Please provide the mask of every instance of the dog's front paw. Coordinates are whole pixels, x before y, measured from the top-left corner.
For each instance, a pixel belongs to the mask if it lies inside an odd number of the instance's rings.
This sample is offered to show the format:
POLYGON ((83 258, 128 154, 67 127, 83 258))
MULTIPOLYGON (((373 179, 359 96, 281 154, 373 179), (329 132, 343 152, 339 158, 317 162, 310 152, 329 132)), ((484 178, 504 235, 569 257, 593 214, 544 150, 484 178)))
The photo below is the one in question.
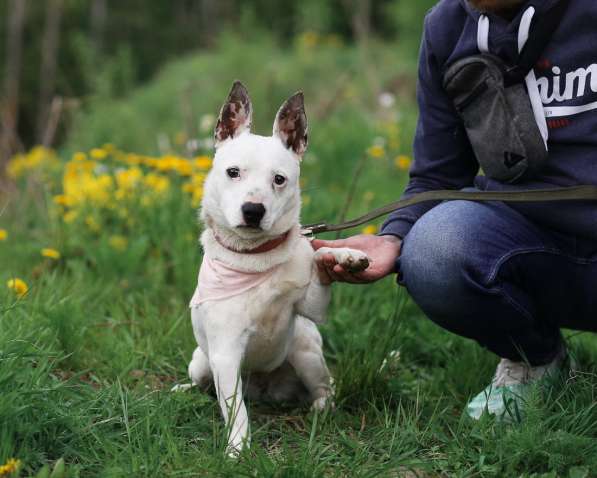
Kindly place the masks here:
POLYGON ((242 439, 236 439, 230 441, 226 448, 226 454, 228 458, 235 459, 239 458, 243 450, 250 447, 250 440, 248 436, 247 436, 242 439))
POLYGON ((185 384, 178 384, 172 387, 170 391, 173 392, 184 392, 189 390, 196 385, 192 383, 187 383, 185 384))
POLYGON ((347 248, 336 248, 322 247, 316 252, 316 256, 330 254, 334 256, 336 263, 342 266, 346 270, 353 273, 363 271, 369 267, 370 261, 367 255, 363 252, 358 250, 347 248))

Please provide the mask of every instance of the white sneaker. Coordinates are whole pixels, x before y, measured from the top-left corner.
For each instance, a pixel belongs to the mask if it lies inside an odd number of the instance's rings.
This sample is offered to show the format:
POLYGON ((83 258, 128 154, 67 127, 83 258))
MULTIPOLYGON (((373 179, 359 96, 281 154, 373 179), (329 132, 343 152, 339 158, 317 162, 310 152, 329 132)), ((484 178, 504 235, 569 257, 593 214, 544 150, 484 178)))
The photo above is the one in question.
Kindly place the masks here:
POLYGON ((492 383, 470 401, 466 408, 466 412, 472 419, 479 419, 484 412, 505 420, 521 420, 525 400, 534 385, 550 377, 554 377, 567 370, 568 364, 566 351, 563 347, 559 354, 548 364, 534 367, 525 362, 515 362, 508 359, 501 359, 497 367, 492 383))

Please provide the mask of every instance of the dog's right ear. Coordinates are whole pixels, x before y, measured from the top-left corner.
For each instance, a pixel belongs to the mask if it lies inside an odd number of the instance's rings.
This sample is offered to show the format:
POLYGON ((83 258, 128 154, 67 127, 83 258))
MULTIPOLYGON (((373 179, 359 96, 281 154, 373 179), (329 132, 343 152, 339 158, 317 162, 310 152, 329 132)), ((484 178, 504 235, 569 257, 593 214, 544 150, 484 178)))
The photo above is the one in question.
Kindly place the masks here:
POLYGON ((250 129, 252 118, 252 104, 247 90, 243 84, 237 80, 233 84, 227 99, 221 109, 219 117, 216 124, 214 136, 216 148, 229 138, 233 138, 250 129))

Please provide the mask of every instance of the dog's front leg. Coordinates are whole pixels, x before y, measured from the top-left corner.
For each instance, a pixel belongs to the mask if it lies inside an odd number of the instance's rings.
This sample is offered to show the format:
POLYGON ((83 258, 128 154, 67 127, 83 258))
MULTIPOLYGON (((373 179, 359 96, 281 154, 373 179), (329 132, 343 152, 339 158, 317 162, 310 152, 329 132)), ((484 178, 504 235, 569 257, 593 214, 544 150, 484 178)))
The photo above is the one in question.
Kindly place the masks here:
MULTIPOLYGON (((296 304, 296 309, 297 313, 310 319, 316 323, 320 323, 324 322, 327 310, 331 297, 331 291, 329 285, 321 284, 315 264, 312 269, 311 280, 303 299, 296 304)), ((352 272, 360 272, 364 270, 368 267, 370 262, 366 254, 357 250, 346 248, 335 248, 323 247, 316 251, 314 257, 315 259, 328 254, 333 256, 337 264, 352 272)))
POLYGON ((249 432, 247 411, 242 396, 242 382, 240 373, 242 356, 241 351, 234 346, 229 347, 210 349, 209 361, 213 376, 219 404, 225 421, 228 435, 228 446, 227 451, 230 456, 236 456, 244 446, 249 446, 249 432))
POLYGON ((307 288, 304 298, 297 303, 295 307, 296 312, 318 324, 323 323, 325 320, 327 309, 329 305, 331 297, 331 289, 329 285, 320 284, 317 269, 314 265, 311 274, 311 280, 307 288))

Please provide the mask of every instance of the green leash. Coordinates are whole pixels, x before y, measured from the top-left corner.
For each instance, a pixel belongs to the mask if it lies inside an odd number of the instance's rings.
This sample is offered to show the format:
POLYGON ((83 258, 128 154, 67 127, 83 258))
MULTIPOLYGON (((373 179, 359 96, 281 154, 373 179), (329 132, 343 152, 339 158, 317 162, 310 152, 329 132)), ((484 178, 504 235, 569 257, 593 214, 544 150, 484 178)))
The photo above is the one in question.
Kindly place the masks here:
POLYGON ((597 186, 580 186, 550 189, 525 190, 501 192, 487 191, 470 191, 442 190, 428 191, 416 194, 408 198, 399 200, 376 209, 358 218, 339 224, 315 223, 302 227, 301 233, 307 236, 325 232, 339 231, 353 228, 364 224, 389 213, 412 205, 430 201, 463 200, 480 202, 484 201, 519 202, 544 202, 567 201, 597 201, 597 186))

